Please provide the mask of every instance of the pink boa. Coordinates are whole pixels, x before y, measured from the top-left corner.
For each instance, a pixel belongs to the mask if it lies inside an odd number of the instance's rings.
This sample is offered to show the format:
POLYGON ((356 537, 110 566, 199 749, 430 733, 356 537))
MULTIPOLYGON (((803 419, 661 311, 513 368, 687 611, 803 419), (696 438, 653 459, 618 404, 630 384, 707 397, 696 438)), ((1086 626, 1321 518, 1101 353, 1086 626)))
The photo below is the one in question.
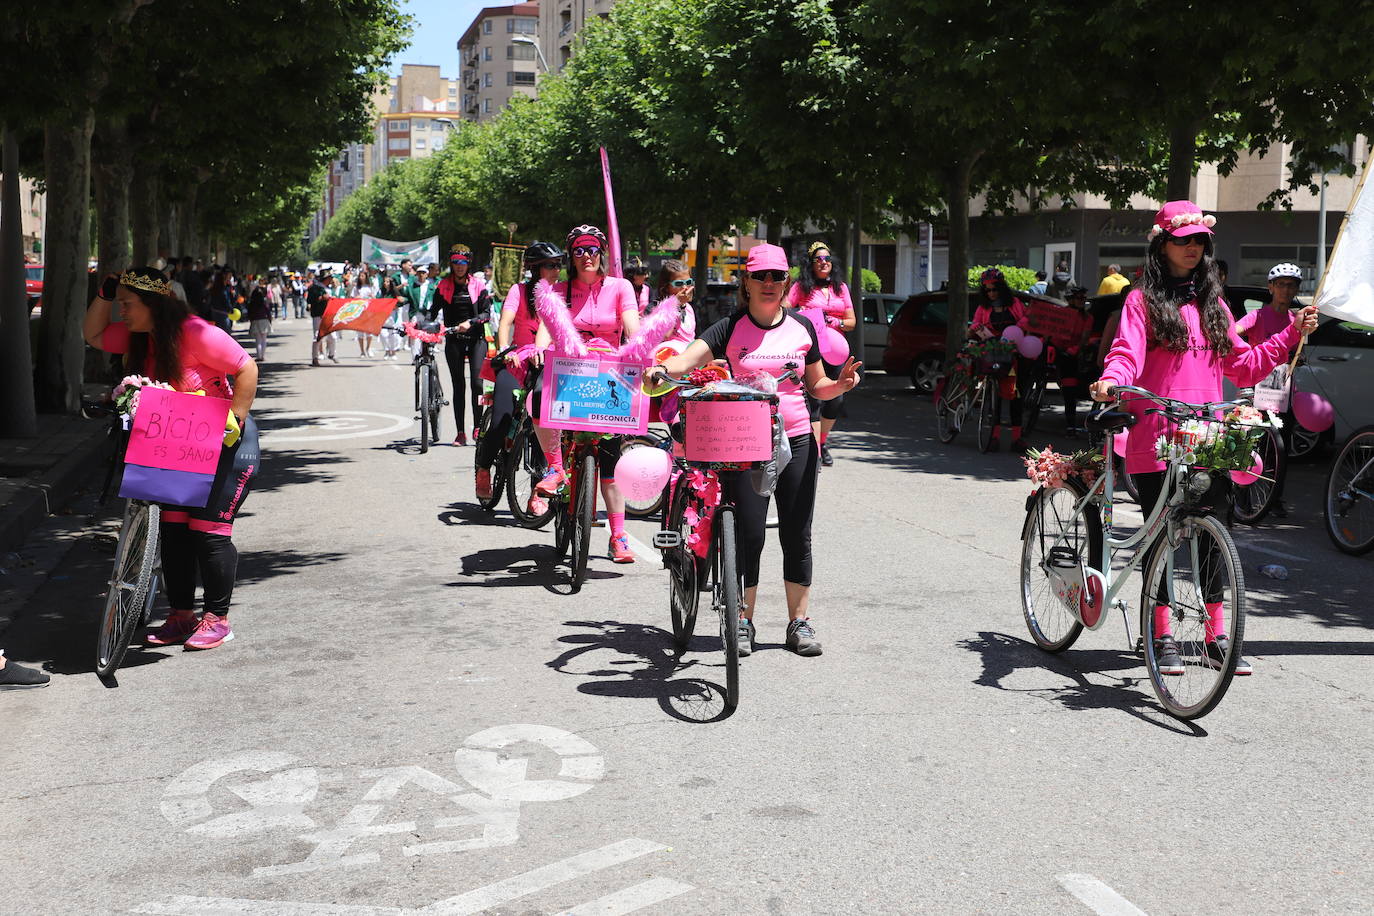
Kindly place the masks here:
MULTIPOLYGON (((535 295, 536 310, 549 332, 556 352, 577 357, 586 357, 590 352, 580 333, 575 327, 565 300, 548 281, 541 280, 536 286, 535 295)), ((647 319, 642 321, 639 331, 616 350, 614 358, 624 362, 647 364, 655 349, 677 329, 682 319, 679 309, 656 309, 647 319)))

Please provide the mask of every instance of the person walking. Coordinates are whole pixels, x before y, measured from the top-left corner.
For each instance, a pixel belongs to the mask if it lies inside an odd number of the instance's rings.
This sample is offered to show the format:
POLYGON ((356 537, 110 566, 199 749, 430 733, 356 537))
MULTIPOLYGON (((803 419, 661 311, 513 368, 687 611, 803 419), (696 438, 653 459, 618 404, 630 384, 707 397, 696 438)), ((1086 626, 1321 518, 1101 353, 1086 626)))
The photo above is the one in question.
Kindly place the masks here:
MULTIPOLYGON (((788 304, 806 316, 819 335, 830 329, 843 333, 850 331, 856 326, 856 316, 847 286, 834 274, 835 267, 829 246, 817 240, 809 246, 807 261, 798 269, 798 282, 788 289, 788 304)), ((820 449, 821 465, 828 467, 833 465, 833 458, 828 448, 828 437, 844 410, 844 398, 843 394, 823 402, 813 400, 814 430, 820 449)), ((832 363, 822 357, 825 374, 836 379, 844 361, 832 363)), ((847 341, 845 359, 849 357, 847 341)))
MULTIPOLYGON (((427 312, 432 318, 442 317, 444 325, 452 331, 445 339, 444 352, 452 383, 451 402, 454 410, 456 429, 455 446, 466 446, 468 442, 465 423, 467 406, 471 406, 474 423, 480 415, 480 399, 482 392, 481 370, 487 354, 485 324, 490 318, 490 296, 485 282, 477 276, 468 274, 473 252, 468 246, 460 243, 450 247, 448 272, 435 286, 427 312), (468 382, 468 404, 464 401, 465 371, 468 382)), ((477 439, 477 431, 474 427, 473 439, 477 439)))
POLYGON ((270 288, 263 284, 259 284, 250 291, 247 309, 250 333, 256 343, 256 360, 260 363, 264 361, 267 341, 272 325, 272 308, 270 298, 270 288))
POLYGON ((312 325, 312 366, 320 366, 321 349, 331 362, 337 363, 335 335, 330 334, 322 341, 319 335, 319 329, 331 295, 329 288, 332 283, 332 277, 329 269, 325 267, 310 285, 306 293, 306 298, 312 325))

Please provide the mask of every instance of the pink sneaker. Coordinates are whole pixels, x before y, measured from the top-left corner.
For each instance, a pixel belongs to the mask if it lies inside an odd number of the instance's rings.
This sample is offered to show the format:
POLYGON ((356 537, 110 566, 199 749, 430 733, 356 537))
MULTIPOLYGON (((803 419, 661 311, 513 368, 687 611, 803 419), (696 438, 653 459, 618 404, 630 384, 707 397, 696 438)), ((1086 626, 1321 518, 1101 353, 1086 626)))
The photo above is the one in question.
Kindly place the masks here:
POLYGON ((526 509, 528 515, 535 517, 541 517, 547 513, 549 508, 547 500, 543 498, 536 492, 528 500, 526 509))
POLYGON ((635 563, 635 557, 629 546, 627 537, 623 534, 619 536, 611 536, 609 544, 609 554, 613 562, 620 564, 635 563))
POLYGON ((148 632, 145 636, 145 643, 154 646, 163 646, 183 643, 197 630, 198 621, 194 614, 179 615, 171 614, 161 626, 148 632))
POLYGON ((481 468, 476 471, 475 488, 477 498, 482 499, 490 499, 492 495, 492 481, 490 469, 481 468))
POLYGON ((227 619, 207 611, 202 617, 195 631, 185 643, 185 648, 189 650, 199 650, 216 648, 223 643, 233 639, 234 635, 227 619))
POLYGON ((565 482, 564 472, 556 468, 551 467, 546 470, 544 477, 535 486, 535 493, 550 496, 556 494, 565 482))

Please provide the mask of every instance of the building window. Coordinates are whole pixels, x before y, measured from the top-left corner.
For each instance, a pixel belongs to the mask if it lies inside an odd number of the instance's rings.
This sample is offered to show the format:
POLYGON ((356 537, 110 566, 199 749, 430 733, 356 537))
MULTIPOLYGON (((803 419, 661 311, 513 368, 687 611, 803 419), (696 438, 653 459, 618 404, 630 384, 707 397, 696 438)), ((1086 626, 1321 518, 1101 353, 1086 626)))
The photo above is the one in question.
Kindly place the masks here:
MULTIPOLYGON (((1294 263, 1303 269, 1304 276, 1300 282, 1300 293, 1311 293, 1315 290, 1317 250, 1316 245, 1242 245, 1240 250, 1241 260, 1238 271, 1237 265, 1232 264, 1228 280, 1229 285, 1249 285, 1262 287, 1266 285, 1268 270, 1281 261, 1294 263)), ((1329 262, 1332 247, 1328 243, 1327 256, 1329 262)))
POLYGON ((423 138, 417 138, 414 142, 414 149, 426 149, 426 140, 423 138))
POLYGON ((483 34, 491 34, 493 27, 492 19, 488 19, 483 22, 483 34))
POLYGON ((516 71, 507 73, 507 86, 533 86, 536 82, 536 74, 533 72, 527 72, 516 71))
POLYGON ((448 88, 448 95, 453 96, 457 96, 457 87, 454 85, 450 85, 448 88))
POLYGON ((454 99, 449 99, 447 102, 447 110, 452 111, 458 110, 458 102, 454 99))
POLYGON ((506 56, 508 60, 535 60, 537 56, 536 46, 528 44, 508 44, 506 50, 506 56))
POLYGON ((489 46, 487 46, 482 49, 483 53, 483 61, 490 61, 493 59, 492 52, 492 48, 489 46))
POLYGON ((463 93, 462 101, 464 108, 470 107, 472 103, 472 97, 470 93, 463 93))
POLYGON ((428 120, 424 119, 415 119, 414 124, 414 128, 417 130, 427 130, 429 126, 428 120))
POLYGON ((511 18, 507 20, 507 32, 518 34, 534 34, 537 30, 537 19, 523 18, 511 18))
POLYGON ((387 148, 390 150, 405 150, 409 149, 409 137, 393 137, 388 140, 387 148))
POLYGON ((408 119, 402 119, 400 120, 392 120, 389 124, 389 129, 394 132, 404 131, 408 132, 410 128, 408 119))
POLYGON ((490 113, 492 109, 491 99, 488 98, 483 100, 483 113, 490 113))
POLYGON ((490 72, 483 74, 483 81, 482 85, 487 88, 493 87, 493 76, 490 72))

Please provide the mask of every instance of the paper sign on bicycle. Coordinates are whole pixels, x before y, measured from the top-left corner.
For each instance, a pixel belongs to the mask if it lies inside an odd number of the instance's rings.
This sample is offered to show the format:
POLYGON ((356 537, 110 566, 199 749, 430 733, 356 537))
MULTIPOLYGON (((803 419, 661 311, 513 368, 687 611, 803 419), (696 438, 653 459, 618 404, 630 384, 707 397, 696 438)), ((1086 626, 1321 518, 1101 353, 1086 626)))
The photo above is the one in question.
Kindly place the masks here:
POLYGON ((1289 409, 1291 397, 1291 381, 1286 364, 1281 364, 1254 387, 1253 406, 1257 409, 1280 413, 1284 413, 1289 409))
POLYGON ((230 405, 228 400, 149 387, 141 390, 125 453, 125 465, 119 495, 182 506, 202 507, 206 504, 220 458, 226 421, 230 405))
POLYGON ((592 356, 584 358, 549 355, 544 372, 540 423, 553 428, 614 434, 642 433, 646 431, 649 401, 641 390, 643 367, 637 364, 592 356))

